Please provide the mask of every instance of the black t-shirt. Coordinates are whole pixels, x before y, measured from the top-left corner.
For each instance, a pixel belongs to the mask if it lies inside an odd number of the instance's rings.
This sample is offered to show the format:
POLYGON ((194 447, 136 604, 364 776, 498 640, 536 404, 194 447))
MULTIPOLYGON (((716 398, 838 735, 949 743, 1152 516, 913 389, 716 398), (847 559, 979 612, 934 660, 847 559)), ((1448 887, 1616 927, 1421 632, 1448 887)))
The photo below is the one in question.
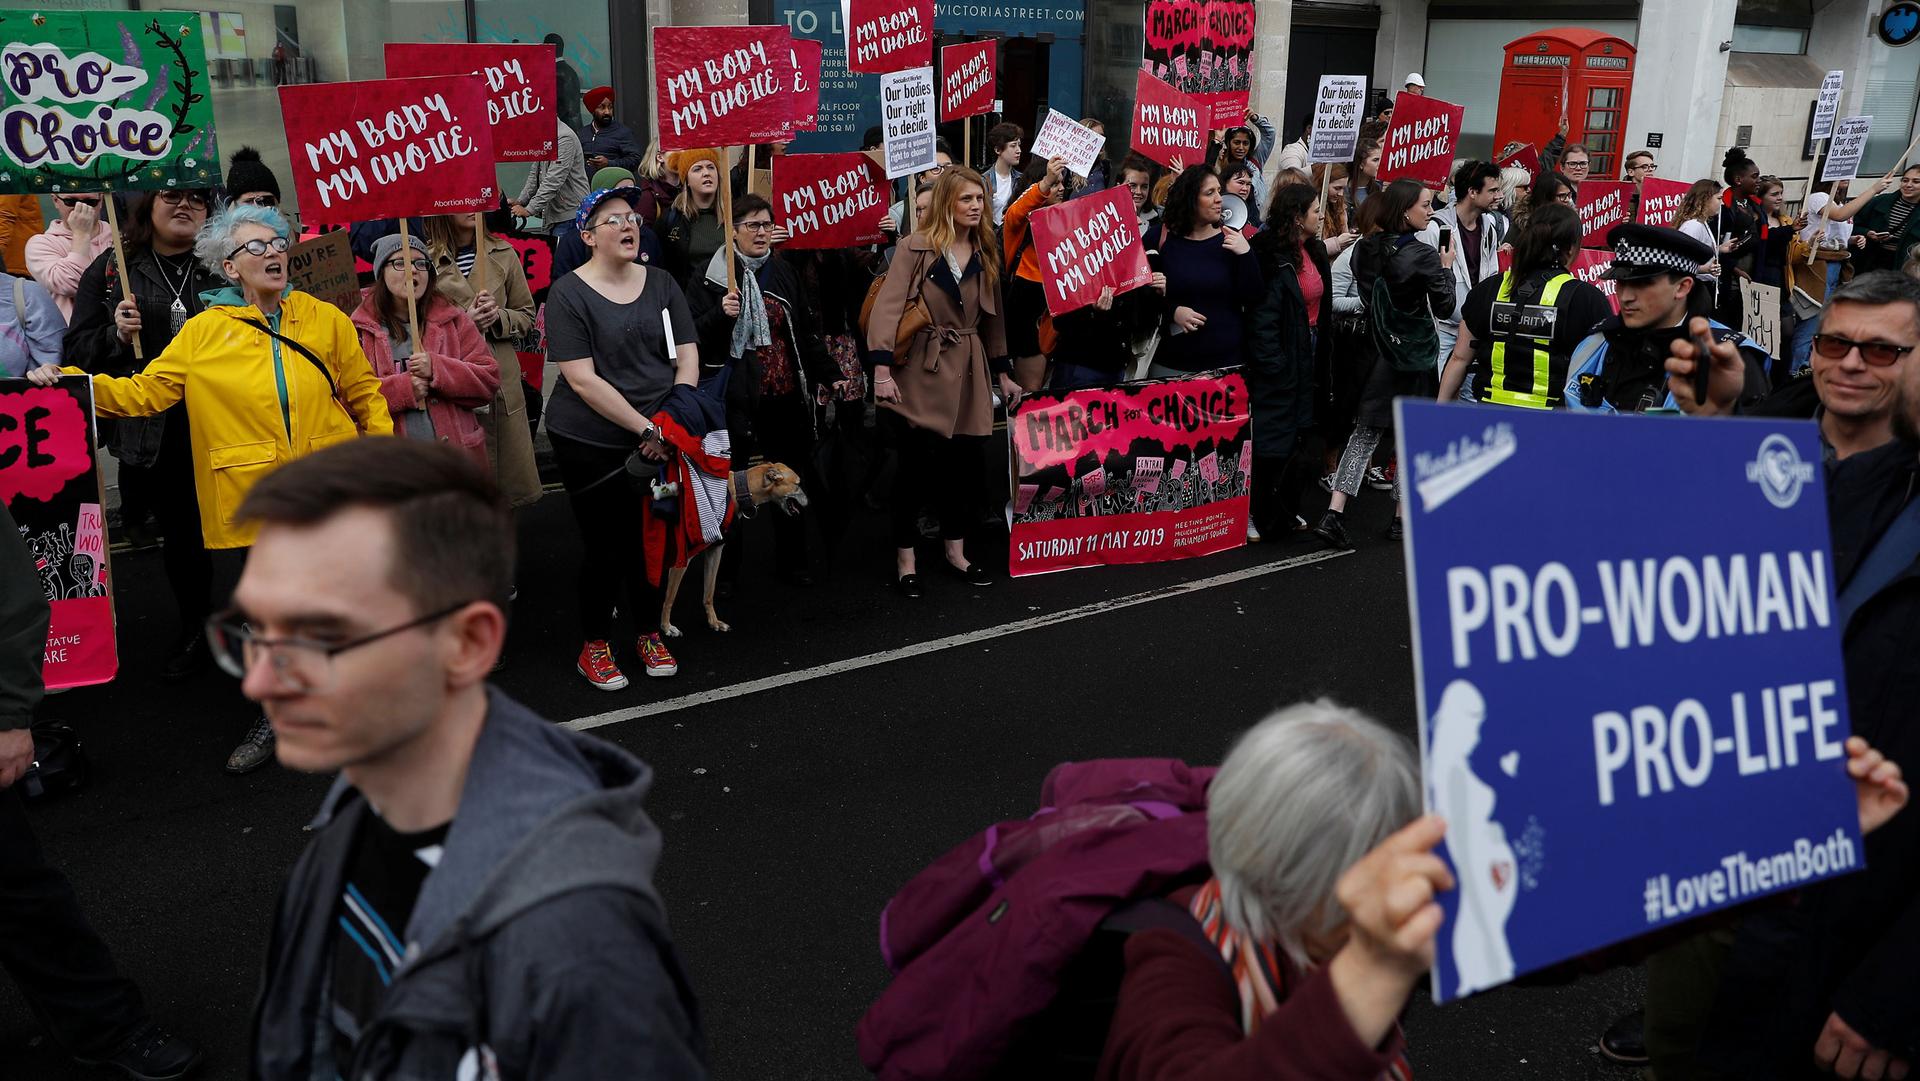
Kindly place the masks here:
POLYGON ((1478 281, 1481 276, 1480 262, 1482 233, 1487 227, 1487 219, 1484 214, 1478 218, 1476 227, 1469 229, 1456 221, 1460 243, 1460 252, 1466 261, 1469 273, 1469 281, 1478 281))
MULTIPOLYGON (((696 328, 684 295, 672 276, 657 269, 649 269, 640 296, 629 305, 610 301, 574 273, 552 285, 545 310, 549 356, 556 362, 592 358, 596 375, 616 388, 635 409, 649 415, 673 388, 677 369, 672 347, 698 343, 696 328), (670 320, 673 340, 671 347, 666 338, 670 320)), ((549 432, 592 445, 628 449, 638 446, 637 435, 600 415, 562 378, 554 391, 546 415, 549 432)))
POLYGON ((342 893, 338 903, 332 954, 331 1008, 329 1012, 337 1068, 344 1071, 362 1031, 377 1012, 406 952, 405 932, 424 880, 439 860, 449 824, 416 833, 399 833, 369 808, 355 838, 342 893))
MULTIPOLYGON (((1524 329, 1527 336, 1549 337, 1550 374, 1548 386, 1531 388, 1531 393, 1545 393, 1557 399, 1567 379, 1567 362, 1577 345, 1614 312, 1605 295, 1596 287, 1575 279, 1564 284, 1551 311, 1538 304, 1547 282, 1566 271, 1556 268, 1531 272, 1515 283, 1511 308, 1503 309, 1503 326, 1511 332, 1524 329), (1551 325, 1550 335, 1539 331, 1546 325, 1551 325)), ((1500 274, 1474 285, 1462 306, 1462 320, 1475 339, 1472 367, 1475 391, 1484 401, 1495 334, 1493 320, 1495 303, 1507 274, 1500 274)), ((1528 393, 1532 382, 1533 349, 1525 337, 1509 336, 1505 367, 1510 376, 1507 389, 1528 393)))

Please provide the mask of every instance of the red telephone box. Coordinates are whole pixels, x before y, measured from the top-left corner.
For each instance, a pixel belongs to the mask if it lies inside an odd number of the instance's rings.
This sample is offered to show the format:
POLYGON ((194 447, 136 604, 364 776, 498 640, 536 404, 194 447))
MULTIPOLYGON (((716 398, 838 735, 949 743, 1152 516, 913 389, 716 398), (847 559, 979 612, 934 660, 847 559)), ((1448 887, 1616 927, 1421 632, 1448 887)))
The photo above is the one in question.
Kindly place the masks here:
POLYGON ((1570 126, 1568 142, 1583 141, 1592 152, 1591 177, 1608 179, 1620 177, 1636 49, 1622 38, 1582 28, 1566 27, 1541 31, 1512 41, 1505 48, 1494 142, 1497 154, 1511 144, 1532 144, 1542 148, 1555 134, 1564 107, 1570 126))

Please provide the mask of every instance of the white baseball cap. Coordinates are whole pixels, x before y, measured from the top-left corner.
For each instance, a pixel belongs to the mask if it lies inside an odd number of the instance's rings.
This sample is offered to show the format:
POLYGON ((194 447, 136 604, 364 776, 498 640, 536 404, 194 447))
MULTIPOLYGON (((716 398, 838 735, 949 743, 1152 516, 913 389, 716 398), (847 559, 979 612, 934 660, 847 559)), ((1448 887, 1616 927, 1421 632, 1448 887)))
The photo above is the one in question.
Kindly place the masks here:
POLYGON ((1420 73, 1410 73, 1404 81, 1403 85, 1408 86, 1418 86, 1423 88, 1427 85, 1420 73))

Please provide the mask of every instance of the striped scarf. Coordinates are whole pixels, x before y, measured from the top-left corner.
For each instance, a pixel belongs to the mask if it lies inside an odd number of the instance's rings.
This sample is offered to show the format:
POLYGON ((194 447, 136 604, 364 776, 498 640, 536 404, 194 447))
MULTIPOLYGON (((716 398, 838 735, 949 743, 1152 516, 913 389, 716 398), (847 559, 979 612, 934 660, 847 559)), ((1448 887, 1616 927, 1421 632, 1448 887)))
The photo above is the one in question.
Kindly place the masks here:
MULTIPOLYGON (((1230 968, 1241 1000, 1241 1022, 1244 1033, 1251 1039, 1266 1018, 1276 1010, 1285 993, 1290 968, 1274 944, 1255 941, 1232 927, 1225 919, 1219 880, 1212 877, 1190 902, 1190 911, 1230 968)), ((1380 1081, 1412 1081, 1410 1064, 1399 1054, 1382 1076, 1380 1081)))

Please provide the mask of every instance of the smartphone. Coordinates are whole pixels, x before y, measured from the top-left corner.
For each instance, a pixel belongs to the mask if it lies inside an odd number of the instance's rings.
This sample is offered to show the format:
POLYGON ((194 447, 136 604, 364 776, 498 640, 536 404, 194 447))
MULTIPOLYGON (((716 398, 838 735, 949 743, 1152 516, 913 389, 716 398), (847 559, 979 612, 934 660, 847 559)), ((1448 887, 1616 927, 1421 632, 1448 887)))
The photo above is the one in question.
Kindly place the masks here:
POLYGON ((1692 377, 1693 391, 1696 402, 1704 405, 1708 400, 1708 389, 1712 366, 1711 346, 1712 340, 1710 335, 1692 334, 1690 339, 1696 354, 1695 370, 1692 377))
POLYGON ((1438 249, 1443 253, 1450 250, 1452 245, 1452 234, 1450 228, 1443 226, 1438 230, 1438 249))

